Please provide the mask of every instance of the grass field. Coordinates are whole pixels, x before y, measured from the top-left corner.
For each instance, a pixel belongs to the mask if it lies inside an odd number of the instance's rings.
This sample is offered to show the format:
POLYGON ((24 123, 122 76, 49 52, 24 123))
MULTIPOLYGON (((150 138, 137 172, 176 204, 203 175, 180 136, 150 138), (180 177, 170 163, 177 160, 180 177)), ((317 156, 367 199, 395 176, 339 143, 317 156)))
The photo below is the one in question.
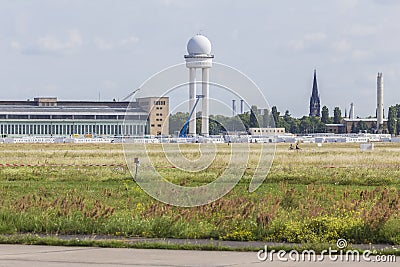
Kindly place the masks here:
MULTIPOLYGON (((375 151, 361 152, 357 144, 325 144, 319 149, 315 144, 303 145, 301 152, 289 151, 287 145, 278 145, 274 161, 268 177, 259 189, 252 193, 247 192, 254 166, 250 166, 234 190, 221 199, 208 205, 192 208, 175 207, 160 203, 147 195, 132 179, 127 167, 108 167, 80 166, 84 164, 125 164, 122 144, 1 144, 0 163, 43 164, 73 164, 77 166, 0 167, 0 234, 27 233, 56 234, 102 234, 116 236, 163 237, 184 238, 210 238, 224 240, 247 240, 278 241, 302 243, 334 242, 340 237, 354 243, 383 243, 400 244, 400 144, 375 144, 375 151)), ((212 181, 219 175, 224 164, 226 145, 219 146, 218 161, 200 174, 188 175, 178 169, 164 168, 169 164, 160 154, 160 146, 151 144, 150 149, 160 172, 172 182, 182 185, 197 185, 212 181)), ((197 145, 182 145, 185 157, 194 158, 199 156, 197 145)), ((256 152, 258 144, 252 144, 251 148, 256 152)))

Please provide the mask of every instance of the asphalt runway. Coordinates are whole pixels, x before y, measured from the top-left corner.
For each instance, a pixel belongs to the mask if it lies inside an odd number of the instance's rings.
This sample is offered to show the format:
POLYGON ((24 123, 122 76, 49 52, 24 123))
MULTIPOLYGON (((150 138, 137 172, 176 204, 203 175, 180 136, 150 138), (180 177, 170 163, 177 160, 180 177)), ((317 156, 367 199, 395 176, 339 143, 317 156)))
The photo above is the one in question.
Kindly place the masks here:
POLYGON ((398 266, 400 259, 398 256, 395 263, 359 262, 353 262, 331 261, 327 258, 320 262, 295 262, 291 261, 285 262, 275 260, 273 262, 259 260, 256 252, 237 252, 215 251, 171 250, 139 249, 106 248, 88 247, 69 247, 47 246, 9 245, 0 245, 0 266, 42 267, 57 266, 139 266, 212 266, 344 266, 398 266))

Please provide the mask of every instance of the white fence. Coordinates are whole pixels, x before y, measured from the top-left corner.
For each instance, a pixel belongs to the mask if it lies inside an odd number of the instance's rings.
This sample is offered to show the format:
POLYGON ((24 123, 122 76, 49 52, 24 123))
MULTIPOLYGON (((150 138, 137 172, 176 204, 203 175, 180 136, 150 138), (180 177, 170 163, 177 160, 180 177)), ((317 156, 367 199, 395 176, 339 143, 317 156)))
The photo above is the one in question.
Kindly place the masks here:
POLYGON ((81 144, 86 143, 141 143, 145 144, 154 143, 298 143, 296 142, 305 143, 359 143, 382 142, 400 142, 400 138, 384 134, 378 134, 374 135, 370 134, 349 134, 347 135, 328 135, 302 136, 286 135, 266 136, 236 135, 216 136, 204 137, 200 136, 196 137, 181 138, 173 137, 160 137, 158 138, 153 136, 139 137, 122 137, 96 138, 86 138, 80 137, 76 138, 59 136, 57 137, 38 137, 32 136, 28 137, 0 138, 0 143, 77 143, 81 144))

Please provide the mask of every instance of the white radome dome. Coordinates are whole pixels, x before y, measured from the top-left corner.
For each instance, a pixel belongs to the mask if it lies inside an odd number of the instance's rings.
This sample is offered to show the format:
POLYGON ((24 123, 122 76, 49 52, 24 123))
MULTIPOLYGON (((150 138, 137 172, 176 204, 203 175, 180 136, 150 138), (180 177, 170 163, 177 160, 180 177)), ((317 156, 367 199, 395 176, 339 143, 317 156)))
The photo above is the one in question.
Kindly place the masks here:
POLYGON ((202 35, 198 34, 199 35, 196 35, 189 40, 187 46, 187 51, 189 54, 190 55, 196 55, 205 54, 210 55, 211 51, 211 43, 208 38, 202 35))

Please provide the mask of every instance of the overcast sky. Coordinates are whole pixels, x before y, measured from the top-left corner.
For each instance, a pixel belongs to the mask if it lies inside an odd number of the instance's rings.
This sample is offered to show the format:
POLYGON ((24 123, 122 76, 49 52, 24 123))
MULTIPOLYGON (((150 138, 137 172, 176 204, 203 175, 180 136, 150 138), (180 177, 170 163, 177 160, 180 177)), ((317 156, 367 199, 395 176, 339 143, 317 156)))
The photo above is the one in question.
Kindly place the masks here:
POLYGON ((400 0, 351 0, 323 1, 319 0, 241 1, 193 1, 189 0, 131 1, 98 1, 36 0, 26 1, 0 0, 0 81, 1 99, 23 100, 37 96, 54 96, 66 100, 97 100, 100 92, 101 99, 108 100, 122 98, 153 74, 168 66, 183 62, 188 39, 195 34, 201 32, 211 40, 216 61, 233 66, 251 77, 260 87, 271 106, 276 105, 282 113, 287 109, 295 116, 308 115, 309 98, 311 94, 313 69, 317 67, 321 105, 327 105, 332 114, 334 106, 341 106, 342 112, 354 102, 357 116, 375 115, 376 97, 376 72, 383 72, 385 85, 385 114, 388 106, 400 102, 400 0))

